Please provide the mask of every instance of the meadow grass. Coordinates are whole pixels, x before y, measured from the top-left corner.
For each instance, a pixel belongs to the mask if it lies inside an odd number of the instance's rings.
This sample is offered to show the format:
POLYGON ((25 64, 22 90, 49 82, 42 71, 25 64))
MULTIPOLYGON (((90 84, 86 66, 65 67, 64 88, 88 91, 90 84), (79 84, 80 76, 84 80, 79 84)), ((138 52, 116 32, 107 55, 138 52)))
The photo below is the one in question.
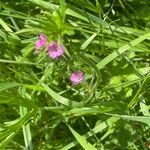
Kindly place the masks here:
POLYGON ((1 0, 0 5, 0 92, 0 150, 6 150, 78 150, 82 149, 89 150, 123 150, 127 149, 132 150, 146 150, 150 149, 150 112, 149 114, 150 104, 149 100, 150 94, 150 16, 149 12, 150 4, 150 0, 144 0, 140 1, 134 0, 66 0, 21 0, 15 1, 1 0))

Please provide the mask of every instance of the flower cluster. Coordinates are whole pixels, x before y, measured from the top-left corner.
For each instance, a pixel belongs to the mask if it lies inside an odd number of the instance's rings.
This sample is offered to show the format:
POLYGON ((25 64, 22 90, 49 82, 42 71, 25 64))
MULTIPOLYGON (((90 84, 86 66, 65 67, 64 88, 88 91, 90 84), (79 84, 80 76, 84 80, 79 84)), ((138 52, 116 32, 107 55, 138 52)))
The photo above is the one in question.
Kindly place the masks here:
MULTIPOLYGON (((46 35, 42 34, 39 35, 39 40, 35 43, 36 53, 40 52, 39 51, 39 49, 40 49, 47 46, 47 52, 49 57, 53 59, 57 59, 58 58, 64 54, 64 50, 65 50, 64 46, 59 43, 55 41, 54 41, 47 45, 48 42, 47 39, 46 35)), ((77 85, 83 82, 84 78, 83 72, 81 71, 75 71, 77 72, 73 72, 70 77, 70 81, 71 81, 73 85, 77 85)))
MULTIPOLYGON (((64 49, 63 45, 62 45, 55 41, 53 41, 53 42, 49 44, 47 49, 48 53, 48 56, 53 59, 56 59, 64 54, 64 49)), ((44 34, 40 34, 42 35, 39 35, 39 39, 36 43, 35 45, 36 51, 37 52, 38 52, 40 48, 46 47, 46 46, 48 42, 47 43, 47 38, 44 34)))

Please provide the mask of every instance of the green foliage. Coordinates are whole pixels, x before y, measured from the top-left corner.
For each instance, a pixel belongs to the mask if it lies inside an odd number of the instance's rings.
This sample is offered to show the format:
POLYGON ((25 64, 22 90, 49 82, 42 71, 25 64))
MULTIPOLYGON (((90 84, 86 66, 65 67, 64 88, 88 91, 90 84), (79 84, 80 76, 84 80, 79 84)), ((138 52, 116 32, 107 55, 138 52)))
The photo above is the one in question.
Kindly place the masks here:
POLYGON ((107 150, 111 149, 116 150, 120 149, 145 150, 149 150, 150 140, 150 134, 149 130, 150 124, 150 115, 149 111, 150 107, 149 96, 150 86, 150 32, 149 27, 150 21, 150 17, 148 12, 150 4, 149 0, 138 1, 134 0, 121 0, 117 1, 99 0, 33 0, 21 0, 15 1, 1 0, 0 5, 0 108, 1 117, 0 124, 0 149, 4 150, 11 149, 43 150, 56 149, 66 150, 71 149, 81 149, 90 150, 94 149, 107 150), (47 47, 52 41, 57 41, 63 45, 66 53, 58 59, 51 59, 47 54, 47 47), (74 86, 69 79, 72 72, 79 71, 84 71, 84 82, 74 86), (41 48, 37 54, 35 51, 35 45, 38 40, 39 33, 46 35, 48 42, 46 46, 41 48))

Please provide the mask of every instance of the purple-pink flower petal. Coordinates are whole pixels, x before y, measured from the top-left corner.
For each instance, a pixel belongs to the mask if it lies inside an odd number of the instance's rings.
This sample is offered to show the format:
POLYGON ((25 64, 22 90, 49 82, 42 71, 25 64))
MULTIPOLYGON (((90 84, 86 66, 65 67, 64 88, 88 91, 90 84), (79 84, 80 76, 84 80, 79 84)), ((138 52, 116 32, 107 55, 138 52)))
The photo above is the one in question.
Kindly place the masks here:
POLYGON ((64 53, 64 46, 56 42, 52 42, 48 47, 48 53, 49 57, 53 58, 54 59, 55 59, 63 55, 64 53))
POLYGON ((37 41, 35 45, 36 49, 37 50, 45 46, 47 42, 47 38, 44 34, 40 34, 39 36, 39 40, 37 41))
POLYGON ((78 71, 73 73, 72 73, 70 77, 70 81, 75 85, 82 83, 84 79, 84 76, 82 71, 78 71))

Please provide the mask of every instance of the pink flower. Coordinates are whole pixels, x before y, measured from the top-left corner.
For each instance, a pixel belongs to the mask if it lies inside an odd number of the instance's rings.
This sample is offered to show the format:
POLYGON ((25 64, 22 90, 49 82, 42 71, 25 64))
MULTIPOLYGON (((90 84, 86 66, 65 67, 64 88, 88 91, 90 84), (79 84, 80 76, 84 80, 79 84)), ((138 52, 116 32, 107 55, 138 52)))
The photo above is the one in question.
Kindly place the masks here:
POLYGON ((49 57, 53 58, 54 59, 55 59, 63 55, 64 53, 64 46, 56 42, 52 42, 48 47, 48 53, 49 57))
POLYGON ((35 45, 36 49, 37 50, 45 46, 47 42, 47 38, 44 34, 40 34, 39 36, 39 40, 37 41, 35 45))
POLYGON ((72 73, 70 77, 70 81, 75 85, 76 85, 83 82, 84 78, 83 72, 82 71, 79 71, 72 73))

